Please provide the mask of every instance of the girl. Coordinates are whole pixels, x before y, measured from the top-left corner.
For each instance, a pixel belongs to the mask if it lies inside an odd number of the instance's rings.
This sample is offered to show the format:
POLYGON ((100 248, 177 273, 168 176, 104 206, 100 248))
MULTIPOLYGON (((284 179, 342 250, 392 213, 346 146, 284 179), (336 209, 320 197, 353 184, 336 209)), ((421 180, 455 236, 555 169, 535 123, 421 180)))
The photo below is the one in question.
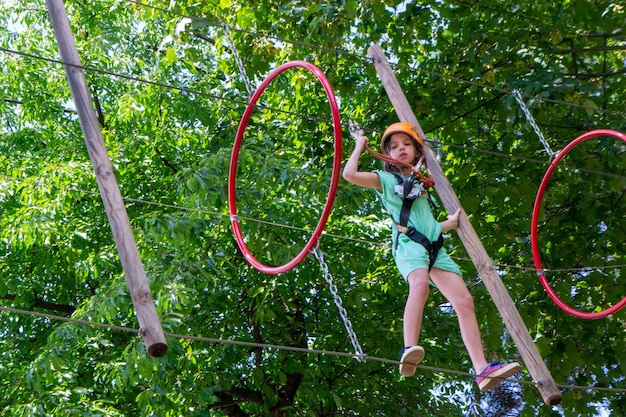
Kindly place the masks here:
POLYGON ((418 174, 423 156, 423 140, 417 133, 415 127, 408 123, 400 122, 391 125, 385 130, 381 142, 381 152, 404 164, 385 163, 385 171, 363 172, 358 170, 358 161, 369 140, 360 130, 357 135, 355 148, 343 170, 343 179, 360 186, 374 189, 393 220, 392 236, 393 242, 392 254, 399 271, 410 287, 403 318, 404 347, 400 362, 400 374, 407 377, 415 374, 416 366, 424 357, 424 349, 417 344, 422 322, 423 311, 429 294, 430 280, 451 304, 457 314, 462 338, 471 359, 473 367, 477 375, 476 382, 482 391, 490 389, 506 378, 518 372, 522 368, 515 362, 505 364, 487 363, 475 313, 473 299, 462 278, 460 269, 442 247, 441 233, 458 227, 460 208, 441 223, 437 222, 430 209, 425 190, 419 183, 413 184, 413 174, 418 174), (413 168, 404 166, 409 163, 413 168))

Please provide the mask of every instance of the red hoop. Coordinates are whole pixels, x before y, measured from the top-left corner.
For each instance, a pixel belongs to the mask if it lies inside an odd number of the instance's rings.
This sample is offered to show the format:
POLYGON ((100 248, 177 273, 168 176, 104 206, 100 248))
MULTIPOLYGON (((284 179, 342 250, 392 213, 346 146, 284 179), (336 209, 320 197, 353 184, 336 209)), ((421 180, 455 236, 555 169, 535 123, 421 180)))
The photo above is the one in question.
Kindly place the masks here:
POLYGON ((532 252, 536 269, 542 285, 549 296, 562 310, 576 317, 584 319, 597 319, 605 317, 618 311, 626 305, 626 297, 610 308, 597 312, 586 312, 580 311, 569 306, 559 298, 551 287, 546 277, 542 267, 538 243, 538 233, 537 229, 542 200, 543 196, 548 184, 550 177, 560 161, 568 152, 581 143, 590 138, 602 136, 609 136, 620 140, 626 143, 626 135, 617 131, 605 129, 601 129, 588 132, 578 137, 568 144, 557 156, 548 169, 540 185, 536 198, 532 216, 531 234, 532 252))
POLYGON ((228 198, 232 226, 239 247, 250 264, 260 271, 269 274, 277 274, 285 272, 297 266, 308 254, 319 239, 329 217, 335 197, 340 175, 342 151, 341 147, 342 131, 339 111, 333 91, 325 75, 314 65, 305 61, 290 61, 274 69, 260 85, 253 94, 244 113, 237 131, 230 162, 228 198), (254 109, 259 98, 270 83, 280 74, 286 70, 295 67, 304 68, 312 72, 321 83, 324 88, 331 109, 334 131, 334 153, 333 168, 330 185, 324 209, 310 240, 292 260, 281 266, 266 266, 254 258, 243 239, 237 216, 236 199, 236 183, 237 163, 240 149, 246 127, 251 114, 254 109))

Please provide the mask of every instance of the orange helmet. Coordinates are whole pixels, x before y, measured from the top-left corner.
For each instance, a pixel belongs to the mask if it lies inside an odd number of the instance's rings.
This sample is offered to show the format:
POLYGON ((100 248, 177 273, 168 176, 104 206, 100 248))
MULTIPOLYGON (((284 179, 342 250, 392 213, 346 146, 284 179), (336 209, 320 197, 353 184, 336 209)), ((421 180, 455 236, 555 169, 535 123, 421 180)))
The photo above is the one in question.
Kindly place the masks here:
POLYGON ((413 139, 423 148, 423 140, 417 132, 416 127, 409 123, 405 122, 396 122, 387 127, 384 132, 382 138, 380 146, 381 151, 383 154, 387 154, 385 147, 386 142, 392 134, 397 133, 404 133, 408 135, 413 139))

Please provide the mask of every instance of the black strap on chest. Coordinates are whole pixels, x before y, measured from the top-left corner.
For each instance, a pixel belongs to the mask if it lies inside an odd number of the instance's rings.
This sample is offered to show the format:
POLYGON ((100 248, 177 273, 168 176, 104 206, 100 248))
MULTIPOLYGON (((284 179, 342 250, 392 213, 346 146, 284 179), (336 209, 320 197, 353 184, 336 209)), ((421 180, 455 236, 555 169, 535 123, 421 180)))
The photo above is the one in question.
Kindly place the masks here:
MULTIPOLYGON (((403 200, 400 215, 399 222, 394 222, 399 232, 404 234, 412 240, 421 245, 425 248, 429 256, 429 271, 435 263, 439 251, 443 245, 443 235, 441 234, 435 242, 431 242, 425 235, 418 231, 412 226, 408 226, 410 212, 412 205, 416 198, 417 197, 406 198, 410 192, 413 186, 413 174, 406 180, 399 175, 394 173, 399 185, 403 185, 403 200)), ((397 247, 398 234, 396 238, 395 246, 397 247)))

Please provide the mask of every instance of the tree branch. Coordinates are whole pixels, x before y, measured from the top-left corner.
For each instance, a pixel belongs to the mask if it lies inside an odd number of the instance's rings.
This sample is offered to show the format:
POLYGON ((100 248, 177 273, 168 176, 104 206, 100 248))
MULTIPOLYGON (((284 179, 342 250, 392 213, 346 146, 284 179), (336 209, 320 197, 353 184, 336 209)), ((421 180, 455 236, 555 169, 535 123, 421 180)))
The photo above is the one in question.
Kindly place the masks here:
POLYGON ((564 49, 552 51, 553 54, 560 55, 564 55, 575 54, 583 52, 596 52, 617 51, 621 51, 626 50, 626 46, 608 46, 584 47, 574 48, 573 46, 568 49, 564 49))
POLYGON ((623 31, 620 27, 619 29, 615 29, 614 31, 609 33, 601 32, 595 32, 583 34, 580 35, 583 37, 602 37, 607 38, 620 36, 623 32, 623 31))
MULTIPOLYGON (((292 372, 286 374, 286 379, 285 384, 276 388, 279 400, 270 410, 272 416, 281 417, 286 416, 284 408, 293 404, 295 397, 303 379, 303 372, 292 372)), ((292 318, 289 332, 291 340, 295 346, 302 348, 308 348, 306 333, 305 317, 299 302, 295 302, 296 306, 293 310, 292 318)))
POLYGON ((220 399, 220 402, 216 404, 209 406, 209 409, 219 409, 229 417, 251 417, 242 410, 239 406, 240 401, 235 401, 231 395, 226 392, 221 391, 213 393, 220 399))
MULTIPOLYGON (((73 305, 67 305, 52 303, 39 299, 35 299, 31 307, 34 307, 43 309, 67 314, 68 316, 74 313, 76 309, 73 305)), ((10 294, 8 294, 4 296, 3 295, 2 299, 10 301, 14 301, 16 297, 10 294)))
POLYGON ((155 146, 155 151, 164 165, 174 172, 172 173, 176 174, 178 172, 178 168, 177 168, 165 158, 158 147, 159 146, 155 146))
POLYGON ((588 74, 579 73, 571 75, 572 76, 579 78, 585 79, 594 78, 604 78, 622 74, 626 73, 626 68, 625 70, 624 68, 617 71, 608 72, 602 73, 586 73, 588 74))
POLYGON ((100 101, 98 97, 95 93, 92 93, 93 103, 97 114, 97 118, 100 126, 105 129, 108 128, 104 115, 100 101))

